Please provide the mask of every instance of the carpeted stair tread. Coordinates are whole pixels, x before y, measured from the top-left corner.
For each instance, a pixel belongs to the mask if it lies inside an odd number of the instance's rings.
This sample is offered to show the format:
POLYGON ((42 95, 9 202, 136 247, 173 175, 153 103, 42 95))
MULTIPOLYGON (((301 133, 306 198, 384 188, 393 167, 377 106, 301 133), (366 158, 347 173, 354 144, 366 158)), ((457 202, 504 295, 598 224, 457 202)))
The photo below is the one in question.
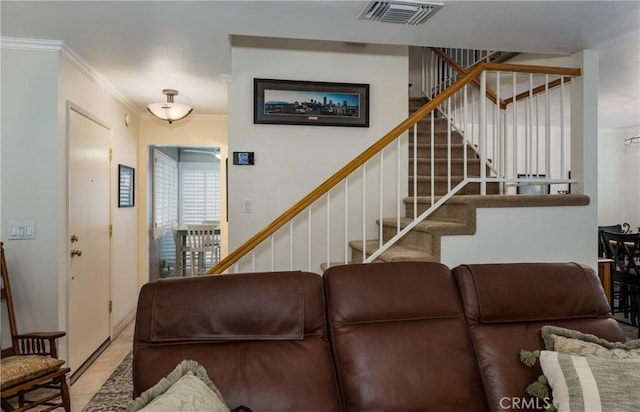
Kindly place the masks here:
MULTIPOLYGON (((389 262, 407 261, 426 262, 437 262, 439 259, 433 256, 423 248, 413 246, 399 245, 396 244, 392 246, 378 257, 376 261, 389 262)), ((379 240, 368 240, 366 243, 366 251, 368 257, 379 248, 379 240)), ((348 242, 351 248, 360 252, 363 252, 363 242, 359 240, 348 242)))
MULTIPOLYGON (((422 232, 443 235, 464 235, 473 233, 473 230, 463 223, 454 221, 438 220, 430 220, 425 220, 417 224, 412 230, 422 232)), ((387 227, 397 227, 397 219, 393 218, 383 218, 383 225, 387 227)), ((414 220, 410 218, 400 218, 400 228, 403 229, 411 223, 414 220)))
MULTIPOLYGON (((514 207, 530 207, 553 206, 582 206, 587 205, 591 202, 589 196, 578 194, 550 195, 496 195, 492 194, 487 196, 473 195, 456 195, 451 197, 445 204, 465 204, 485 208, 514 207)), ((432 196, 417 196, 417 203, 422 205, 431 203, 432 196)), ((413 205, 415 198, 410 196, 403 199, 403 202, 407 205, 413 205)), ((440 200, 443 196, 434 196, 435 203, 440 200)))

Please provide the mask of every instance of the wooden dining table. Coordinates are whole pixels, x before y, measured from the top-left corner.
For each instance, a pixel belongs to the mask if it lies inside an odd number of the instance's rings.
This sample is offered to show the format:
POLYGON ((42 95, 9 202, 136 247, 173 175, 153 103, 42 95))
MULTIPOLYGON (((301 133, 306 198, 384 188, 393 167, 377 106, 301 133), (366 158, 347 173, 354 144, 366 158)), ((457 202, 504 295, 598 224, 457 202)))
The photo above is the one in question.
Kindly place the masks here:
POLYGON ((611 259, 604 258, 600 258, 598 261, 598 276, 602 284, 608 302, 611 302, 611 274, 614 261, 611 259))

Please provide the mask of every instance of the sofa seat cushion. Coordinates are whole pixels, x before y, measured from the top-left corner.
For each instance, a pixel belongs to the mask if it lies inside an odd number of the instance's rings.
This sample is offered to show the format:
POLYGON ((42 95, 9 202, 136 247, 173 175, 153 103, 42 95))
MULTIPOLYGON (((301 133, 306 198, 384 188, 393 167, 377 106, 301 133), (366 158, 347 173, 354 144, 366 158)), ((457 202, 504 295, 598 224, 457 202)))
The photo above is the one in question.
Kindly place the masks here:
POLYGON ((5 389, 19 384, 38 377, 43 376, 58 369, 63 365, 65 361, 47 356, 35 355, 17 355, 4 358, 1 359, 0 376, 1 389, 5 389))

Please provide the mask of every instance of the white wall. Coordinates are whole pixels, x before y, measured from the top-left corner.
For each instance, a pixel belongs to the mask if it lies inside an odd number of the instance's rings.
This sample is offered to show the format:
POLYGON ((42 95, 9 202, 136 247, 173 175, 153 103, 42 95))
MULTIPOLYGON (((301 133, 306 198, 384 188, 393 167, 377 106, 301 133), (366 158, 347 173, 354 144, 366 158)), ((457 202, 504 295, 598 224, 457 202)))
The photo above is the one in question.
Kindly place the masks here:
POLYGON ((562 262, 573 261, 594 266, 596 253, 590 250, 589 239, 596 239, 593 226, 583 224, 591 216, 587 206, 571 207, 557 207, 488 208, 477 210, 477 221, 476 234, 472 236, 443 236, 441 246, 441 262, 452 268, 460 264, 506 262, 562 262))
MULTIPOLYGON (((624 174, 624 186, 621 190, 624 195, 624 199, 623 222, 629 223, 632 229, 640 232, 640 144, 625 146, 623 152, 624 174)), ((625 137, 640 136, 640 128, 635 128, 632 132, 625 137)))
POLYGON ((599 192, 598 213, 598 225, 602 226, 607 225, 611 225, 624 222, 623 213, 623 203, 620 201, 626 196, 622 191, 624 186, 624 182, 627 178, 624 169, 623 155, 624 151, 624 138, 626 135, 623 130, 615 129, 600 129, 598 135, 598 184, 599 192))
POLYGON ((640 128, 631 128, 629 129, 600 129, 598 135, 598 184, 599 188, 598 225, 609 225, 628 222, 635 231, 640 225, 640 177, 640 144, 625 146, 624 139, 640 135, 640 128))
POLYGON ((224 167, 224 159, 228 156, 227 143, 227 127, 228 121, 226 116, 206 116, 192 115, 183 120, 171 124, 154 118, 149 115, 143 115, 140 121, 140 138, 138 144, 138 179, 139 187, 137 201, 140 206, 139 210, 138 231, 140 235, 137 247, 139 258, 138 270, 139 284, 141 285, 149 281, 149 237, 150 229, 149 224, 151 217, 149 183, 150 175, 149 154, 149 146, 166 146, 201 147, 205 146, 220 147, 222 159, 221 178, 221 190, 223 198, 221 200, 221 255, 226 256, 228 244, 227 237, 228 229, 225 217, 227 215, 225 195, 226 191, 226 171, 224 167))
MULTIPOLYGON (((105 91, 104 87, 96 81, 89 67, 57 42, 45 42, 37 44, 16 39, 2 44, 2 159, 1 188, 3 201, 0 222, 2 237, 5 246, 20 331, 67 330, 68 220, 66 102, 70 101, 109 124, 112 131, 113 158, 111 168, 111 213, 113 228, 111 298, 113 302, 111 330, 133 313, 137 299, 137 214, 135 209, 118 209, 115 203, 117 197, 117 166, 120 162, 137 168, 136 146, 138 130, 137 116, 131 113, 131 127, 125 127, 123 121, 127 108, 105 91), (8 240, 7 226, 9 221, 33 221, 36 225, 36 240, 8 240)), ((66 339, 62 339, 60 347, 61 356, 66 357, 66 339)))
MULTIPOLYGON (((263 39, 232 38, 232 78, 229 97, 229 151, 255 151, 255 166, 229 166, 229 207, 230 247, 234 249, 252 236, 407 117, 408 109, 408 47, 364 45, 325 42, 263 39), (370 128, 253 124, 253 78, 320 81, 370 84, 370 128), (243 213, 244 199, 253 199, 253 213, 243 213)), ((402 182, 402 193, 406 193, 406 182, 402 182)), ((376 219, 370 219, 374 228, 376 219)))
POLYGON ((2 63, 1 80, 1 170, 2 214, 0 218, 0 230, 5 249, 19 331, 56 330, 63 328, 58 319, 58 306, 59 274, 62 259, 59 255, 59 236, 60 194, 58 190, 62 176, 59 172, 62 159, 59 150, 58 121, 56 108, 57 100, 58 54, 55 50, 35 52, 2 47, 1 52, 2 63), (36 240, 8 240, 8 226, 10 221, 33 221, 36 226, 36 240))

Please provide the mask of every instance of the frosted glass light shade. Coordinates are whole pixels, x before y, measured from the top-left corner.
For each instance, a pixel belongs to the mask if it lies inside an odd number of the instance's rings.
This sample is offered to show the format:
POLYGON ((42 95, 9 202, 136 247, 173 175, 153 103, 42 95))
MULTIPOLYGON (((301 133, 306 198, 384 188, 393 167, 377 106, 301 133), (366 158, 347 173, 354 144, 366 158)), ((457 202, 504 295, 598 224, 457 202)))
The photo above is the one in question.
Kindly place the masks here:
POLYGON ((176 103, 168 103, 156 103, 150 104, 147 108, 150 113, 160 119, 165 120, 171 123, 174 121, 180 120, 188 116, 194 109, 189 106, 184 104, 176 103))
POLYGON ((173 97, 179 93, 175 90, 171 89, 166 89, 162 91, 167 97, 167 102, 161 103, 151 103, 147 108, 150 113, 159 119, 167 121, 171 124, 174 121, 180 120, 188 116, 193 110, 193 108, 184 104, 174 102, 173 97))

